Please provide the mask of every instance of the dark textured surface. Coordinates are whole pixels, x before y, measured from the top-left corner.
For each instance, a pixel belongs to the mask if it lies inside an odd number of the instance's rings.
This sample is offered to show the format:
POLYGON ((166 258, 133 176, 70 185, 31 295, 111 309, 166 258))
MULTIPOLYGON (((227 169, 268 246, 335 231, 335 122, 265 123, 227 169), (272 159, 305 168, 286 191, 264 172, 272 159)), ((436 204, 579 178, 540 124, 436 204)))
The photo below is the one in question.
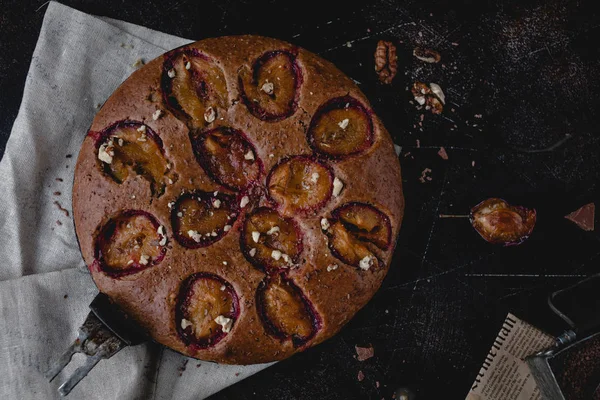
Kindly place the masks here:
MULTIPOLYGON (((464 398, 508 311, 555 334, 562 328, 546 306, 545 295, 561 286, 565 286, 599 270, 600 248, 597 233, 582 231, 562 217, 587 202, 600 200, 600 141, 597 125, 599 119, 600 15, 594 11, 594 2, 560 1, 447 2, 441 1, 377 1, 334 8, 308 2, 212 1, 149 1, 142 5, 120 0, 105 1, 80 0, 64 2, 85 12, 117 18, 188 38, 199 38, 240 33, 256 33, 290 41, 328 58, 358 82, 398 144, 403 146, 402 161, 407 209, 391 271, 373 300, 335 337, 316 348, 289 359, 213 396, 217 399, 334 399, 343 398, 390 399, 396 387, 409 387, 419 399, 436 398, 441 388, 446 398, 464 398), (437 214, 464 214, 482 199, 493 196, 538 209, 538 223, 530 239, 520 246, 505 248, 488 245, 464 219, 438 219, 437 214), (425 113, 421 128, 420 113, 411 103, 407 88, 416 79, 439 83, 445 91, 448 104, 441 117, 425 113), (398 47, 399 73, 390 87, 378 84, 372 55, 378 39, 392 40, 398 47), (443 55, 440 64, 424 64, 411 56, 414 45, 433 47, 443 55), (361 363, 355 359, 354 346, 372 343, 376 356, 361 363), (422 184, 419 180, 423 168, 431 168, 433 181, 422 184), (440 145, 446 148, 450 160, 444 161, 437 154, 440 145), (365 377, 360 383, 356 377, 361 370, 365 377)), ((36 11, 44 1, 0 0, 0 148, 4 146, 18 109, 28 66, 38 35, 45 8, 36 11)))

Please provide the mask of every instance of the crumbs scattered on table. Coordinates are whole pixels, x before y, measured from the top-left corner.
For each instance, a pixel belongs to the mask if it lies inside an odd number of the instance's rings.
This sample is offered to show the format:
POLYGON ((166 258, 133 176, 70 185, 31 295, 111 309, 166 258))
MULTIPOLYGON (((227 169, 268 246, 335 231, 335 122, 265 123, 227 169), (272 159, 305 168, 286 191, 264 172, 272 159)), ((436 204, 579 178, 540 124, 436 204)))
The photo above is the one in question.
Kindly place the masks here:
POLYGON ((68 297, 68 294, 66 294, 62 297, 65 299, 69 298, 68 297))
POLYGON ((239 371, 238 373, 237 371, 235 374, 236 377, 240 375, 239 371))
POLYGON ((65 156, 67 159, 72 158, 72 154, 68 154, 65 156))
POLYGON ((61 178, 55 178, 55 181, 59 182, 63 182, 63 179, 61 178))
POLYGON ((120 47, 124 48, 133 49, 134 47, 135 46, 131 44, 127 44, 122 42, 120 45, 120 47))
POLYGON ((145 64, 144 60, 142 58, 138 58, 132 65, 133 68, 139 68, 145 64))
POLYGON ((55 196, 60 196, 61 194, 61 192, 60 191, 56 191, 52 194, 55 196))
POLYGON ((357 377, 358 381, 360 382, 364 380, 365 376, 362 370, 359 370, 357 377))
POLYGON ((432 176, 431 178, 430 173, 433 171, 429 168, 425 168, 421 173, 421 175, 419 179, 421 183, 425 183, 427 181, 432 181, 432 176))
POLYGON ((57 220, 56 223, 58 226, 62 226, 62 222, 59 220, 57 220))
POLYGON ((472 167, 475 167, 475 161, 473 160, 471 164, 472 167))
POLYGON ((178 368, 179 376, 182 376, 183 373, 186 369, 187 364, 189 360, 185 359, 187 360, 184 360, 182 365, 178 368))
POLYGON ((444 147, 440 147, 440 148, 437 154, 444 160, 448 160, 448 155, 444 147))
POLYGON ((376 388, 379 388, 380 387, 380 383, 381 382, 377 381, 375 383, 376 388))
POLYGON ((357 345, 355 345, 355 350, 357 354, 357 360, 361 362, 373 357, 374 355, 374 349, 371 344, 369 347, 360 347, 357 345))
POLYGON ((201 363, 197 363, 196 366, 196 368, 199 368, 201 365, 201 363))
POLYGON ((58 209, 64 213, 66 217, 69 217, 70 215, 68 210, 63 207, 62 206, 58 201, 54 201, 54 203, 58 208, 58 209))

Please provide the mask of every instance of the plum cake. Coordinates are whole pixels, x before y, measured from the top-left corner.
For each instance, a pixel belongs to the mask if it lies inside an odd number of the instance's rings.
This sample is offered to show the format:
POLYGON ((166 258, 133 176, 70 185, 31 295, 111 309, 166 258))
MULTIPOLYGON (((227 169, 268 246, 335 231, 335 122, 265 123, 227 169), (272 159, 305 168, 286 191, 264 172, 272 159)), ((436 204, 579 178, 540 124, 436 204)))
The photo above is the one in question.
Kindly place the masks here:
POLYGON ((355 83, 327 61, 303 49, 278 40, 254 36, 210 38, 168 52, 135 71, 102 106, 82 144, 76 167, 73 194, 74 221, 82 255, 99 290, 110 296, 159 343, 191 357, 229 364, 253 364, 283 359, 332 337, 376 293, 389 268, 403 215, 404 203, 399 162, 390 136, 355 83))

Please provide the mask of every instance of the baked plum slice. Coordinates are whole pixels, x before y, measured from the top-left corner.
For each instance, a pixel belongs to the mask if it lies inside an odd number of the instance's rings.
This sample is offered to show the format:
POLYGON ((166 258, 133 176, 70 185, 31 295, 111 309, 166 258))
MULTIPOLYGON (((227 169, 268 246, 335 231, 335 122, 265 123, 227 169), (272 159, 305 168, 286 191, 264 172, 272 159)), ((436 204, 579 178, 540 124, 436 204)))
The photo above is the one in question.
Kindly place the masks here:
POLYGON ((266 52, 254 62, 252 69, 244 68, 240 71, 239 80, 242 96, 242 100, 252 115, 264 121, 276 121, 284 119, 294 114, 296 110, 299 90, 302 80, 301 70, 296 61, 296 55, 294 51, 280 50, 266 52))
POLYGON ((248 261, 260 270, 271 272, 290 267, 296 263, 302 251, 302 242, 299 229, 292 218, 283 218, 277 211, 264 207, 258 209, 246 217, 242 233, 240 237, 240 243, 242 250, 248 261))
POLYGON ((277 274, 266 278, 260 283, 257 290, 256 301, 259 314, 268 333, 281 340, 291 339, 295 347, 301 346, 312 339, 322 324, 320 318, 311 304, 298 286, 281 274, 277 274))
POLYGON ((267 186, 270 197, 280 205, 280 211, 287 216, 291 216, 298 212, 311 210, 315 211, 323 206, 331 198, 333 187, 333 173, 327 165, 307 156, 295 156, 283 160, 271 170, 267 179, 267 186))
POLYGON ((95 259, 99 269, 111 276, 116 277, 135 273, 161 262, 166 252, 167 238, 165 228, 150 214, 144 211, 136 210, 127 210, 112 218, 100 229, 95 242, 95 259))
POLYGON ((207 173, 218 183, 232 190, 241 190, 259 178, 262 168, 262 164, 253 145, 249 142, 241 131, 228 127, 220 127, 204 132, 190 132, 190 139, 195 156, 198 162, 207 173))
POLYGON ((219 109, 223 110, 227 108, 228 94, 225 76, 221 68, 208 56, 193 48, 177 49, 166 55, 163 65, 162 84, 164 101, 175 114, 186 121, 190 128, 203 128, 215 120, 219 109))
POLYGON ((120 121, 108 127, 98 135, 96 142, 97 157, 105 173, 118 183, 123 183, 130 175, 135 174, 139 175, 150 182, 152 194, 160 196, 164 191, 168 179, 169 164, 163 153, 163 143, 159 136, 149 127, 140 122, 130 121, 120 121))
POLYGON ((340 158, 361 153, 373 144, 373 125, 370 113, 364 105, 356 99, 350 96, 342 96, 330 100, 319 107, 311 121, 307 132, 309 145, 317 152, 333 158, 340 158))
POLYGON ((235 196, 225 194, 217 192, 212 193, 199 191, 192 191, 180 196, 171 209, 171 220, 175 239, 183 246, 187 248, 196 248, 205 247, 221 239, 231 229, 239 211, 235 196))
POLYGON ((506 246, 520 244, 528 238, 533 231, 536 221, 536 210, 527 208, 520 206, 513 206, 509 204, 504 200, 497 198, 491 198, 481 202, 472 208, 469 216, 471 224, 480 235, 488 242, 496 244, 502 244, 506 246))
POLYGON ((321 227, 329 239, 329 248, 335 256, 347 264, 366 270, 373 266, 379 266, 379 261, 376 255, 376 249, 387 250, 391 242, 391 226, 389 218, 383 213, 371 205, 355 202, 350 202, 332 211, 332 217, 329 221, 326 217, 321 220, 321 227))
POLYGON ((182 341, 188 346, 201 349, 215 345, 231 331, 239 314, 239 304, 238 297, 232 285, 217 275, 206 273, 195 273, 186 279, 181 286, 176 307, 175 316, 176 329, 182 341))

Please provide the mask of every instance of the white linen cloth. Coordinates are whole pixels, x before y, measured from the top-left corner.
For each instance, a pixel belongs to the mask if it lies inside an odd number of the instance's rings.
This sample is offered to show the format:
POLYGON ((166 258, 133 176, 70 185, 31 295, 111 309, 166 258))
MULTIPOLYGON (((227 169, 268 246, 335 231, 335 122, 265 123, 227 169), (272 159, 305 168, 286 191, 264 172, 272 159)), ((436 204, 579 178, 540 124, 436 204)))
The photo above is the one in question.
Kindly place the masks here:
MULTIPOLYGON (((71 343, 88 312, 88 305, 97 292, 79 251, 71 217, 71 195, 74 165, 82 141, 99 107, 134 70, 137 59, 148 61, 171 49, 191 41, 120 21, 88 15, 55 2, 49 2, 26 80, 22 102, 0 165, 0 338, 0 399, 45 399, 58 398, 57 386, 84 356, 77 359, 50 384, 44 377, 45 370, 71 343)), ((108 360, 102 360, 68 397, 74 399, 202 399, 270 365, 228 366, 194 360, 151 343, 124 349, 108 360)))

